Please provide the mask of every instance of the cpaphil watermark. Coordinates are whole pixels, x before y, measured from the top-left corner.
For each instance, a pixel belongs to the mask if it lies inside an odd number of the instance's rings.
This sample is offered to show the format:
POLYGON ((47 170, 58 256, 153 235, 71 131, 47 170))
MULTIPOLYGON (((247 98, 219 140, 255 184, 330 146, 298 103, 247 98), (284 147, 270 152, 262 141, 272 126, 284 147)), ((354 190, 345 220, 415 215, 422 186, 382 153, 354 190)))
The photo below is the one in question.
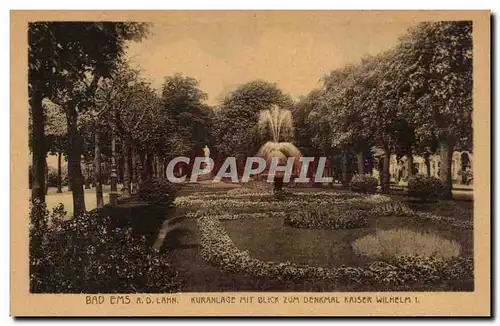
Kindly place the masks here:
MULTIPOLYGON (((297 159, 294 157, 288 157, 283 165, 284 158, 275 157, 268 161, 261 157, 247 157, 242 174, 238 173, 237 161, 235 157, 227 157, 212 179, 215 182, 219 182, 223 179, 229 179, 233 182, 244 183, 250 181, 251 177, 263 173, 267 175, 267 182, 273 182, 275 178, 282 178, 284 182, 307 183, 312 181, 308 176, 309 166, 317 159, 313 157, 301 157, 297 159), (242 175, 241 180, 238 175, 242 175)), ((215 164, 213 159, 209 157, 196 157, 194 160, 191 174, 189 178, 185 175, 181 176, 176 176, 174 172, 176 165, 180 163, 190 164, 190 158, 184 156, 180 156, 173 159, 168 163, 166 171, 166 176, 169 181, 175 183, 192 182, 198 182, 200 177, 212 174, 215 164)), ((329 183, 333 182, 333 178, 323 176, 326 165, 326 157, 320 157, 316 166, 316 170, 314 174, 314 183, 329 183)))

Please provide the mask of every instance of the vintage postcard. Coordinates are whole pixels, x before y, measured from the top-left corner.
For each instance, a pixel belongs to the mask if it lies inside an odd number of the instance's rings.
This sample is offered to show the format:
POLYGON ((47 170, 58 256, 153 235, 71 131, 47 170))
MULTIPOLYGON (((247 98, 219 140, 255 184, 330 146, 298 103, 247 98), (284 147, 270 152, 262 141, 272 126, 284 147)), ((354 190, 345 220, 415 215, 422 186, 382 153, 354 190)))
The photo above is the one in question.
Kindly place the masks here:
POLYGON ((11 310, 12 316, 491 316, 490 145, 490 11, 12 11, 11 16, 11 310))

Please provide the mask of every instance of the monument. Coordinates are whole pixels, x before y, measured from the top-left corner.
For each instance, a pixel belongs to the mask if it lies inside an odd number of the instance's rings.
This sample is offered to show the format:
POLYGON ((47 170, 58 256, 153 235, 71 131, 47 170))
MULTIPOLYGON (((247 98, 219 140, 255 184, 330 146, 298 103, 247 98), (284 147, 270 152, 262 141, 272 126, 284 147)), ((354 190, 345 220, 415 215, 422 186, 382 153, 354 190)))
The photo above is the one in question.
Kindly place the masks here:
MULTIPOLYGON (((204 174, 200 175, 198 178, 199 181, 213 180, 213 174, 212 172, 213 166, 209 166, 212 164, 211 163, 207 161, 208 162, 204 162, 200 165, 203 169, 207 169, 208 168, 211 172, 204 174)), ((207 144, 203 149, 204 157, 208 160, 210 157, 210 150, 207 144)))

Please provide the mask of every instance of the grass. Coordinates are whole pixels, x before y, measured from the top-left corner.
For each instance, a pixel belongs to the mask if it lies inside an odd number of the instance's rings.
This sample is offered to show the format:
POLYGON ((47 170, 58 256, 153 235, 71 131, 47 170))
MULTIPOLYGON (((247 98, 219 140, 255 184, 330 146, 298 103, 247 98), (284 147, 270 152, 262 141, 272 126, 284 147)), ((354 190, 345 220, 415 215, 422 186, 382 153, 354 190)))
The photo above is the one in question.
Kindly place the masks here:
POLYGON ((371 234, 357 239, 353 242, 352 246, 355 252, 361 255, 366 256, 371 258, 386 259, 403 256, 412 256, 435 257, 444 260, 459 256, 461 249, 460 245, 456 241, 445 239, 435 234, 415 232, 407 229, 393 229, 389 230, 377 230, 376 234, 371 234))
MULTIPOLYGON (((237 185, 222 183, 205 183, 185 185, 180 192, 181 196, 194 195, 200 199, 208 197, 204 203, 185 208, 179 208, 166 212, 137 205, 121 205, 109 211, 110 207, 106 207, 101 213, 111 215, 116 223, 126 222, 131 225, 134 233, 146 236, 149 244, 159 243, 159 248, 168 255, 171 263, 186 281, 183 292, 268 291, 278 292, 285 291, 388 291, 388 289, 376 289, 367 284, 355 289, 344 286, 322 282, 293 282, 226 272, 217 267, 211 265, 200 257, 199 238, 196 220, 184 217, 186 212, 206 211, 208 206, 229 192, 243 195, 233 199, 245 202, 241 207, 237 206, 224 209, 220 213, 228 214, 243 213, 248 215, 243 219, 222 221, 233 242, 242 250, 248 250, 251 256, 264 261, 269 260, 279 262, 289 261, 294 263, 320 267, 363 266, 374 260, 376 255, 359 255, 352 245, 358 241, 372 239, 372 243, 364 245, 375 247, 373 237, 380 233, 395 229, 404 229, 407 233, 400 235, 398 242, 408 246, 415 246, 406 243, 410 233, 432 233, 445 244, 451 243, 456 253, 457 244, 460 256, 470 256, 473 252, 473 239, 471 230, 453 229, 446 225, 414 220, 400 216, 373 216, 367 218, 367 225, 361 228, 341 229, 335 230, 291 227, 284 223, 285 217, 281 216, 268 217, 264 215, 269 213, 271 207, 274 211, 287 212, 287 205, 273 200, 246 198, 243 189, 237 185), (251 213, 262 213, 258 216, 248 217, 251 213), (266 205, 258 205, 259 200, 266 205)), ((424 211, 468 221, 472 221, 473 201, 444 201, 436 204, 413 202, 408 203, 413 210, 424 211)), ((54 207, 59 203, 64 203, 68 216, 72 216, 72 193, 66 191, 59 195, 51 188, 47 197, 48 208, 54 207)), ((85 190, 86 209, 91 211, 95 206, 95 189, 85 190)), ((297 199, 325 189, 304 188, 292 190, 302 193, 297 199)), ((408 201, 406 196, 391 195, 392 199, 398 201, 408 201)), ((104 201, 108 201, 109 187, 104 188, 104 201)), ((399 245, 389 242, 385 246, 393 250, 399 245)), ((349 210, 349 205, 338 205, 337 209, 349 210)), ((251 192, 258 192, 260 188, 255 184, 251 192)), ((455 287, 459 290, 464 290, 462 282, 455 287)), ((428 290, 435 291, 437 286, 431 286, 428 290)), ((332 189, 325 191, 346 192, 332 189)), ((473 281, 464 279, 464 283, 473 281)))
POLYGON ((259 259, 285 262, 287 261, 321 267, 333 267, 342 265, 363 264, 363 260, 353 254, 348 244, 358 236, 363 234, 367 231, 362 229, 349 230, 303 229, 286 226, 282 218, 247 218, 245 219, 224 222, 226 229, 237 246, 242 250, 248 250, 252 256, 259 259))
MULTIPOLYGON (((259 216, 249 217, 248 214, 269 212, 266 206, 247 205, 224 209, 223 214, 246 213, 247 217, 241 219, 222 221, 229 235, 240 250, 248 250, 251 256, 264 261, 289 262, 321 267, 354 266, 363 266, 376 259, 365 255, 359 255, 353 248, 353 243, 358 239, 393 229, 404 229, 416 233, 431 233, 446 243, 458 244, 460 256, 472 256, 473 239, 471 230, 452 229, 446 225, 419 221, 400 216, 374 216, 368 219, 368 224, 363 228, 337 230, 297 228, 286 225, 282 216, 268 217, 259 216)), ((368 284, 356 289, 348 288, 344 286, 317 282, 313 284, 305 282, 295 283, 260 277, 229 273, 209 264, 199 256, 199 243, 196 219, 180 218, 184 213, 207 210, 205 205, 195 205, 190 207, 178 208, 177 217, 168 224, 162 249, 169 252, 172 262, 187 281, 184 291, 188 292, 249 291, 385 291, 389 289, 374 289, 368 284)), ((433 204, 409 203, 414 210, 438 212, 449 217, 460 215, 458 218, 471 221, 473 203, 463 201, 457 202, 452 201, 433 204)), ((218 195, 227 195, 228 187, 202 186, 182 190, 183 195, 196 194, 197 200, 209 195, 208 202, 212 203, 217 200, 218 195)), ((457 290, 464 290, 471 281, 465 279, 463 284, 457 284, 457 290)), ((305 193, 315 193, 318 189, 309 188, 293 190, 305 193)), ((406 201, 408 197, 392 195, 391 199, 406 201)), ((439 289, 434 285, 427 290, 434 291, 439 289)), ((250 200, 241 197, 235 199, 247 202, 250 200)), ((234 193, 244 195, 244 191, 230 191, 234 193)))

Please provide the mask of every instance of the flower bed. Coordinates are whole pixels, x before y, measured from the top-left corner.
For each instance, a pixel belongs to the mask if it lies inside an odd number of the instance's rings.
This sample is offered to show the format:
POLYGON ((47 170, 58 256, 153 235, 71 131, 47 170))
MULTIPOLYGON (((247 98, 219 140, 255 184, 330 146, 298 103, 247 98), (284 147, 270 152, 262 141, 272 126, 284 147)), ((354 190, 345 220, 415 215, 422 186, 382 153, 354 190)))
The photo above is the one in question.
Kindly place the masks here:
POLYGON ((359 209, 350 209, 345 205, 333 206, 321 204, 309 204, 296 211, 287 214, 284 221, 286 225, 301 228, 314 228, 337 229, 357 228, 365 226, 367 223, 367 210, 359 209))
POLYGON ((378 284, 384 286, 407 286, 412 283, 439 284, 444 286, 448 283, 473 279, 473 261, 469 258, 456 258, 444 261, 434 258, 427 258, 415 256, 406 256, 398 257, 388 261, 375 261, 364 266, 328 268, 299 265, 289 262, 283 262, 263 261, 252 257, 248 251, 241 251, 234 243, 217 217, 209 215, 198 218, 200 236, 201 256, 213 265, 230 272, 246 274, 254 276, 265 276, 281 280, 302 281, 306 280, 317 281, 324 281, 343 285, 370 284, 378 284))
POLYGON ((365 195, 353 193, 338 193, 328 192, 308 193, 294 192, 292 197, 282 201, 276 201, 272 194, 267 192, 260 193, 250 193, 227 195, 229 194, 211 195, 196 195, 177 197, 174 202, 176 207, 187 208, 211 208, 228 209, 242 207, 249 207, 259 209, 278 209, 287 210, 305 205, 310 203, 323 204, 327 203, 334 204, 365 204, 372 205, 391 201, 390 197, 379 195, 365 195))
POLYGON ((285 217, 287 213, 276 211, 263 212, 249 213, 237 213, 233 214, 227 213, 217 213, 214 211, 204 212, 206 211, 198 211, 194 212, 190 212, 185 215, 188 218, 199 218, 207 215, 211 215, 216 216, 217 219, 222 220, 233 220, 249 218, 256 218, 277 217, 285 217))
MULTIPOLYGON (((131 227, 115 227, 108 217, 99 215, 97 211, 88 212, 70 220, 53 219, 50 228, 47 222, 49 215, 43 203, 34 203, 30 215, 30 292, 35 293, 157 293, 178 292, 181 286, 181 281, 177 273, 170 264, 166 255, 152 250, 146 242, 146 236, 134 236, 131 227)), ((60 209, 52 214, 60 213, 60 209)))

